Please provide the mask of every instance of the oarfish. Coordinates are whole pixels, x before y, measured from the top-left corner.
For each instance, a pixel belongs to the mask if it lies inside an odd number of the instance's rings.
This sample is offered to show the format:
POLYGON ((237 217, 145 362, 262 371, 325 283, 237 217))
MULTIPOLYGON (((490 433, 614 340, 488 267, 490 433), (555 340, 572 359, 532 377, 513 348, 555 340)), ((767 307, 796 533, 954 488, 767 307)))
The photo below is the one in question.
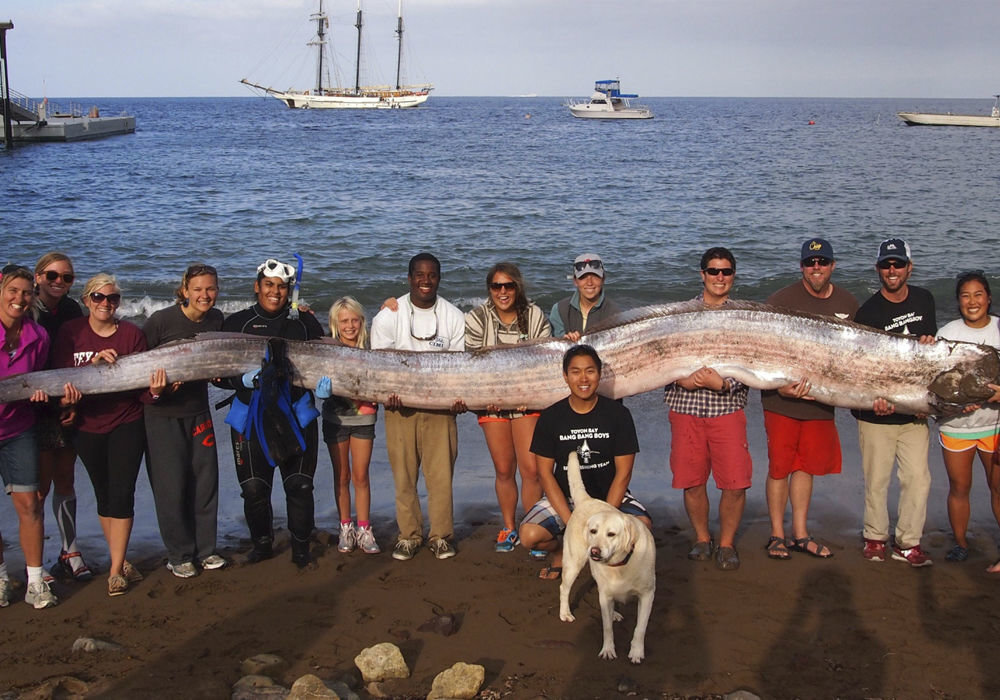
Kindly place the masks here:
MULTIPOLYGON (((605 364, 599 391, 616 399, 656 389, 707 365, 756 389, 773 389, 807 378, 811 383, 810 395, 820 402, 836 406, 867 409, 881 396, 906 413, 950 413, 963 404, 980 402, 994 393, 985 385, 999 381, 1000 358, 993 348, 949 341, 922 345, 913 337, 885 333, 852 323, 743 301, 710 308, 696 301, 638 308, 618 315, 612 323, 581 338, 596 349, 605 364)), ((297 385, 313 388, 320 377, 330 376, 334 394, 383 403, 395 393, 406 407, 448 409, 460 398, 473 410, 489 406, 543 408, 568 395, 560 360, 571 343, 561 339, 546 339, 470 352, 419 352, 355 349, 318 341, 287 343, 297 385)), ((122 358, 115 364, 29 373, 0 381, 0 403, 26 398, 37 388, 58 396, 68 381, 87 394, 145 387, 154 368, 164 367, 171 382, 240 375, 260 365, 267 338, 249 335, 213 333, 122 358)))

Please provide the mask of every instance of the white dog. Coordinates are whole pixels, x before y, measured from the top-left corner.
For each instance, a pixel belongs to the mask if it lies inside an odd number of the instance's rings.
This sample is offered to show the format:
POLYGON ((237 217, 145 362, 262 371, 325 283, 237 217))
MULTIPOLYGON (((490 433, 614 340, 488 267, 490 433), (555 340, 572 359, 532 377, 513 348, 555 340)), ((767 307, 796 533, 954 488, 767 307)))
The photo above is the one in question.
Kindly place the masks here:
POLYGON ((591 573, 598 586, 603 630, 603 645, 599 655, 607 660, 617 658, 612 627, 613 622, 623 618, 614 608, 615 601, 624 603, 634 597, 638 598, 637 620, 628 656, 632 663, 640 663, 644 657, 644 639, 655 593, 655 542, 648 528, 634 516, 623 513, 604 501, 590 497, 585 490, 580 471, 578 456, 575 451, 570 454, 568 462, 568 479, 574 509, 564 532, 562 580, 560 586, 560 619, 569 623, 575 619, 570 610, 569 597, 574 581, 589 558, 591 573))

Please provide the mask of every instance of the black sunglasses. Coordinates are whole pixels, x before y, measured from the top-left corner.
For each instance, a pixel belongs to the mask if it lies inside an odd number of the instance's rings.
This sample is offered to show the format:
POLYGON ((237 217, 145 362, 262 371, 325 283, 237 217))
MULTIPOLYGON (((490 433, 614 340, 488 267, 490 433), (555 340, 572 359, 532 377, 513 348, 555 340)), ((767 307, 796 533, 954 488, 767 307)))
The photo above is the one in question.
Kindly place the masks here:
POLYGON ((491 290, 498 291, 504 290, 515 291, 517 290, 517 285, 513 282, 491 282, 489 286, 491 290))
POLYGON ((735 272, 734 268, 730 267, 720 268, 713 268, 709 267, 707 268, 703 268, 703 272, 711 276, 717 276, 721 274, 726 277, 732 276, 735 272))
POLYGON ((826 267, 830 265, 832 261, 824 257, 813 257, 802 261, 801 265, 806 268, 813 267, 817 265, 821 267, 826 267))
POLYGON ((111 306, 119 306, 122 297, 120 293, 105 294, 98 292, 92 292, 89 296, 92 302, 96 304, 100 304, 106 300, 111 306))
POLYGON ((49 282, 54 282, 61 277, 62 281, 66 284, 72 284, 75 278, 74 274, 70 273, 59 273, 53 270, 48 270, 44 272, 45 279, 49 282))
POLYGON ((895 259, 887 259, 878 263, 877 266, 880 270, 899 269, 904 269, 907 267, 908 263, 904 261, 895 259))
POLYGON ((574 267, 576 271, 582 271, 588 268, 593 269, 603 269, 602 261, 598 260, 587 260, 583 261, 574 263, 574 267))

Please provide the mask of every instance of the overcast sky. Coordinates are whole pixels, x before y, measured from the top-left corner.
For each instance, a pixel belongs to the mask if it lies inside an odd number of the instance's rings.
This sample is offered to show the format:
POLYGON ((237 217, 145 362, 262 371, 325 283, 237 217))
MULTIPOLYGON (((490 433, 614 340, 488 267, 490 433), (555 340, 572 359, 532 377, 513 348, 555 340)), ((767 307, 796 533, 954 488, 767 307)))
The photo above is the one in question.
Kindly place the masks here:
MULTIPOLYGON (((595 79, 621 77, 623 88, 647 96, 987 97, 1000 90, 996 51, 1000 33, 1000 0, 404 0, 407 77, 414 82, 433 82, 436 95, 587 95, 595 79)), ((11 19, 16 27, 6 34, 11 88, 34 97, 165 96, 237 96, 251 94, 238 81, 244 77, 280 88, 307 88, 315 79, 314 59, 305 45, 316 29, 308 20, 319 0, 3 0, 0 21, 11 19)), ((396 0, 364 0, 369 83, 394 81, 396 0)), ((354 0, 325 0, 339 71, 351 80, 354 69, 354 0)))

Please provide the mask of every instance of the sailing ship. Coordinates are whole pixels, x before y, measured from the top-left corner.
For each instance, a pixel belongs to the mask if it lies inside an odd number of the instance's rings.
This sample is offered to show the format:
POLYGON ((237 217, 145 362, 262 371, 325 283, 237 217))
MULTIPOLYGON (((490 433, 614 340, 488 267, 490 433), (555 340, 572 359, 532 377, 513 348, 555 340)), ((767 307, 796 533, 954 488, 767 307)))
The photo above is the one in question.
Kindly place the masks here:
POLYGON ((362 86, 360 74, 363 24, 361 2, 358 0, 355 26, 357 30, 357 44, 355 82, 354 87, 333 87, 325 83, 327 55, 329 51, 326 36, 329 20, 323 9, 323 0, 319 0, 319 11, 310 16, 310 21, 316 21, 316 37, 307 44, 318 48, 316 87, 310 90, 278 90, 251 82, 244 77, 240 82, 284 102, 291 109, 392 109, 416 107, 426 102, 433 88, 432 84, 410 85, 401 85, 401 70, 403 47, 403 35, 402 0, 398 4, 396 36, 398 43, 395 86, 362 86))

